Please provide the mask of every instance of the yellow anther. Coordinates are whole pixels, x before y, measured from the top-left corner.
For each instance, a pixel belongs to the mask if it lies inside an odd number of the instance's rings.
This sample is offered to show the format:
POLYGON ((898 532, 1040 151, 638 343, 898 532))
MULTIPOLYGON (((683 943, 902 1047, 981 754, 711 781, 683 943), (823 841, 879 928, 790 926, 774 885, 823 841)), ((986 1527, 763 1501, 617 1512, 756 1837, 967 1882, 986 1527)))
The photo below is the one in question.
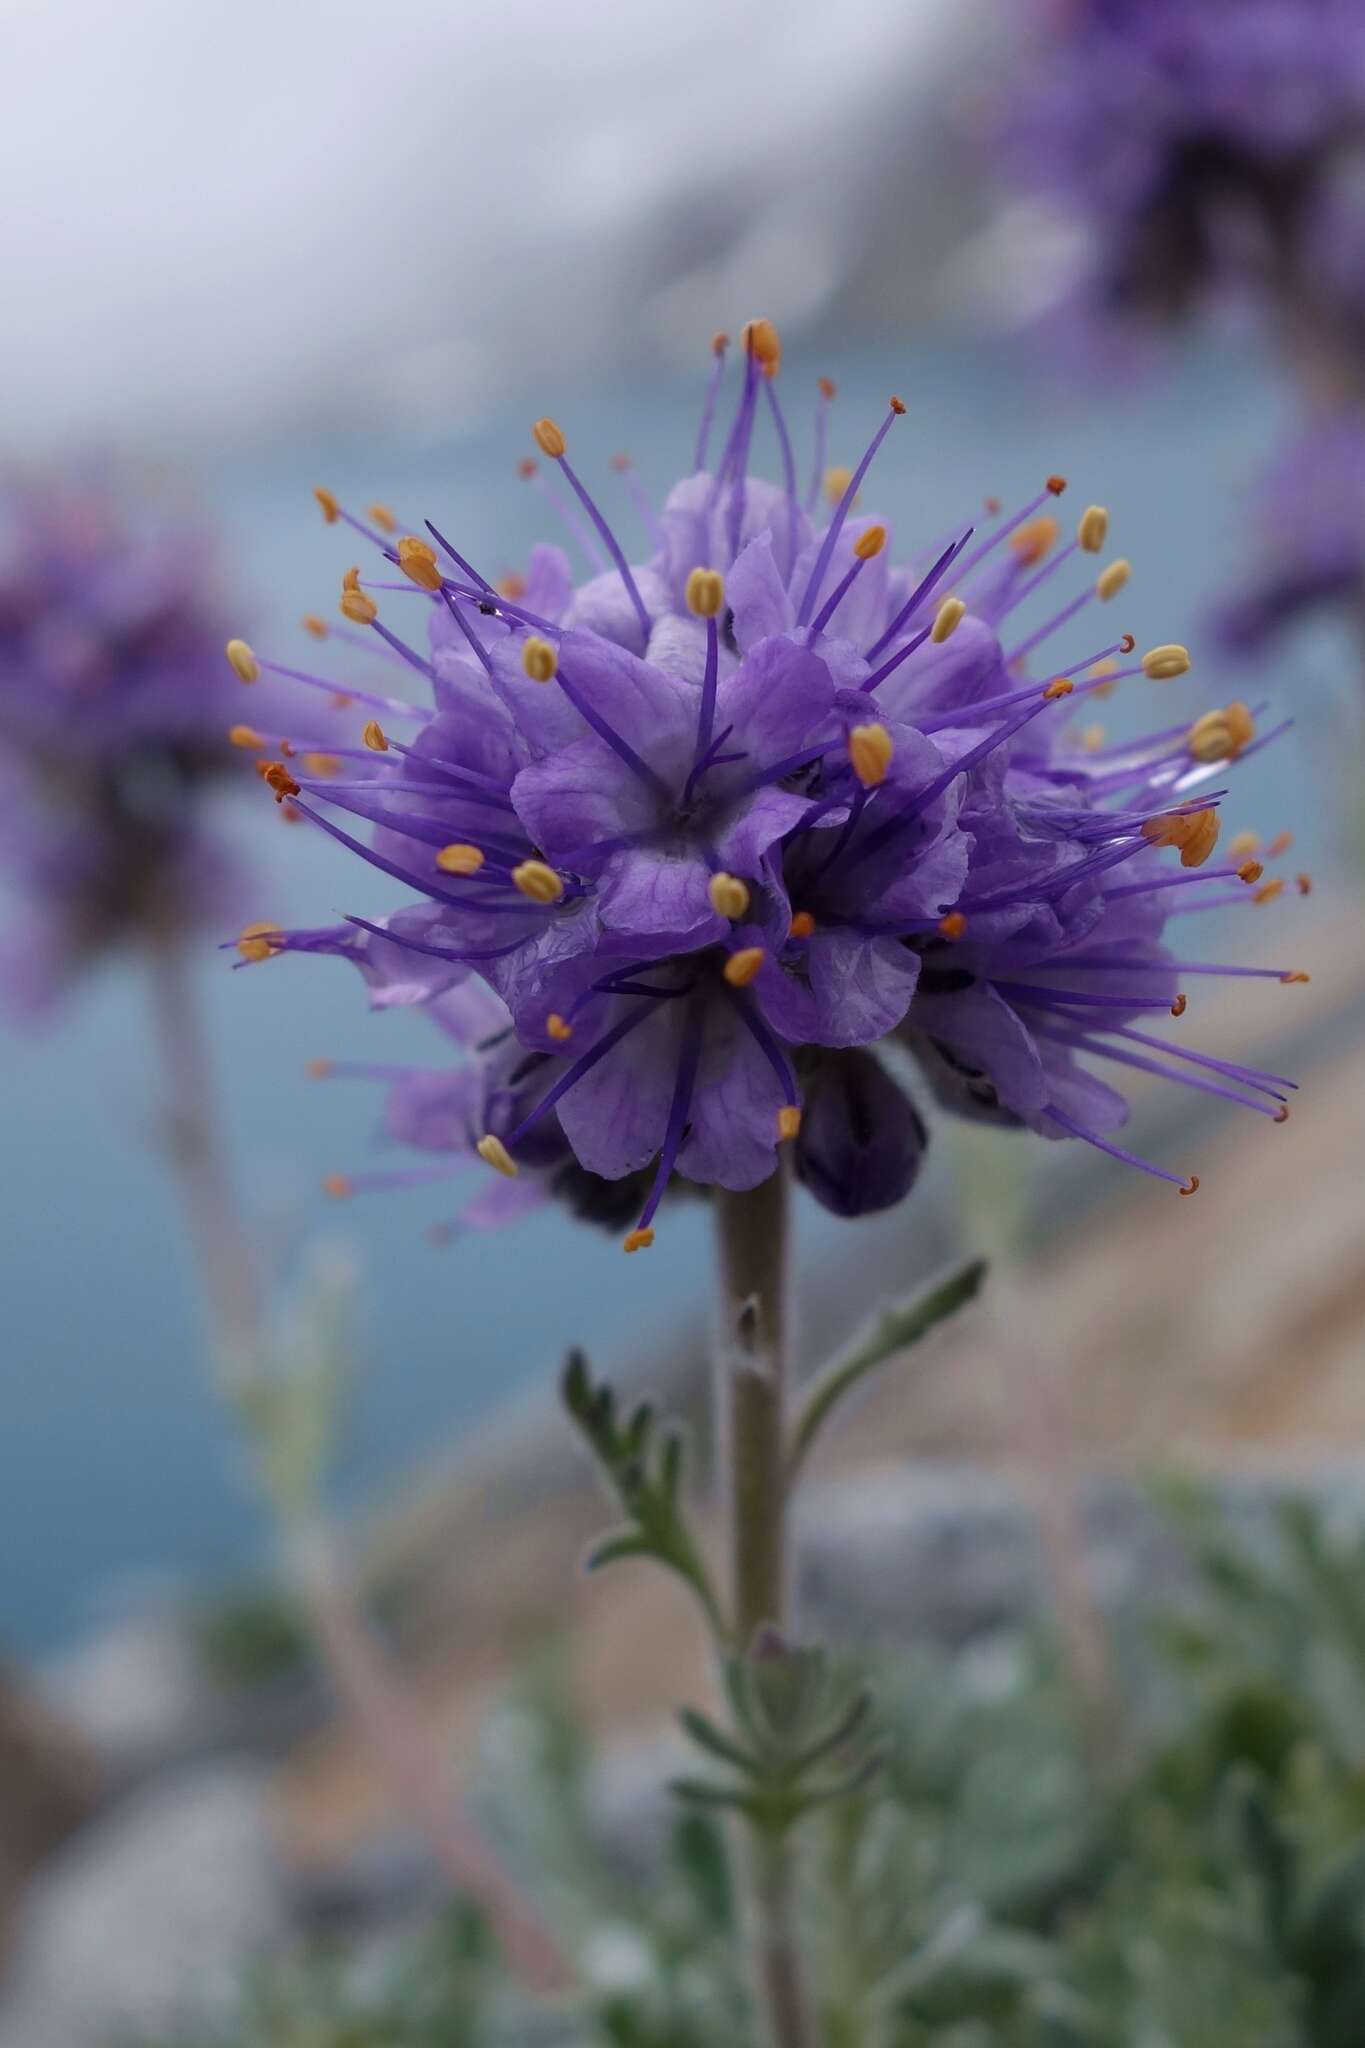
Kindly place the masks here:
POLYGON ((785 1105, 778 1110, 777 1125, 779 1142, 790 1140, 798 1136, 801 1123, 801 1109, 793 1105, 785 1105))
POLYGON ((259 663, 248 643, 241 638, 234 638, 227 643, 225 651, 229 663, 239 680, 247 685, 258 681, 261 672, 259 663))
POLYGON ((442 872, 459 876, 472 876, 478 873, 485 863, 485 856, 481 849, 471 843, 453 842, 439 849, 435 857, 435 864, 442 872))
POLYGON ((515 600, 525 595, 527 587, 526 578, 518 572, 510 572, 497 580, 496 587, 499 594, 508 599, 515 600))
POLYGON ((1056 701, 1073 693, 1075 687, 1073 681, 1065 677, 1056 677, 1045 686, 1042 693, 1044 700, 1049 701, 1056 701))
POLYGON ((377 616, 378 606, 368 594, 356 589, 344 589, 340 602, 340 611, 352 622, 364 625, 372 624, 377 616))
POLYGON ((1188 1007, 1188 997, 1182 992, 1178 992, 1170 1006, 1170 1014, 1177 1019, 1185 1014, 1188 1007))
POLYGON ((421 588, 434 593, 441 588, 443 580, 441 571, 436 561, 427 556, 411 553, 405 556, 400 556, 399 567, 410 580, 421 588))
POLYGON ((1311 982, 1311 975, 1303 971, 1289 971, 1279 977, 1281 983, 1286 985, 1299 984, 1305 985, 1311 982))
POLYGON ((243 959, 255 963, 271 957, 282 949, 283 934, 277 925, 269 920, 250 924, 243 928, 236 943, 237 949, 243 959))
POLYGON ((641 1250, 651 1248, 655 1241, 655 1231, 651 1226, 631 1230, 623 1240, 623 1250, 628 1254, 633 1254, 641 1250))
POLYGON ((851 468, 839 464, 826 469, 823 480, 823 491, 828 502, 836 505, 840 502, 852 481, 853 473, 851 468))
POLYGON ((1245 830, 1240 832, 1231 840, 1227 849, 1229 856, 1234 858, 1253 854, 1260 850, 1260 838, 1254 831, 1245 830))
POLYGON ((719 616, 724 606, 724 581, 720 573, 710 568, 696 567, 689 572, 685 588, 685 600, 689 611, 697 617, 712 618, 719 616))
POLYGON ((1081 550, 1096 554, 1103 548, 1108 532, 1109 515, 1105 506, 1091 505, 1086 508, 1078 522, 1077 537, 1081 550))
POLYGON ((857 779, 866 788, 876 788, 884 781, 894 752, 892 736, 885 726, 878 722, 869 722, 852 726, 847 737, 848 754, 857 779))
POLYGON ((255 729, 243 724, 235 724, 229 730, 227 736, 231 744, 235 747, 253 749, 258 751, 265 747, 266 741, 255 729))
POLYGON ((354 1193, 352 1181, 345 1174, 333 1173, 325 1176, 322 1182, 323 1191, 333 1199, 341 1200, 349 1198, 354 1193))
POLYGON ((815 933, 816 923, 814 916, 809 911, 798 911, 792 915, 788 933, 794 939, 807 940, 815 933))
POLYGON ((1187 747, 1196 760, 1208 764, 1234 758, 1255 736, 1255 723, 1249 709, 1244 703, 1234 702, 1222 709, 1208 712, 1192 723, 1186 738, 1187 747))
POLYGON ((501 1139, 492 1134, 486 1134, 478 1140, 476 1147, 478 1155, 499 1174, 507 1178, 516 1178, 519 1169, 501 1139))
POLYGON ((1160 814, 1147 819, 1142 828, 1143 836, 1153 845, 1176 847, 1180 852, 1182 866, 1191 868, 1203 865, 1213 850, 1218 838, 1219 824, 1217 812, 1211 808, 1197 811, 1160 814))
POLYGON ((532 680, 542 684, 547 683, 554 677, 557 667, 557 651, 552 643, 540 636, 530 635, 522 647, 521 662, 524 673, 532 680))
POLYGON ((1120 558, 1108 564, 1100 573, 1095 584, 1096 595, 1103 601, 1110 601, 1127 585, 1131 576, 1131 563, 1126 559, 1120 558))
POLYGON ((342 763, 337 755, 323 752, 310 751, 303 754, 302 765, 306 773, 316 779, 329 779, 339 775, 342 763))
POLYGON ((750 891, 742 880, 726 872, 718 872, 711 877, 708 884, 708 896, 712 907, 718 915, 736 921, 744 917, 750 905, 750 891))
POLYGON ((765 375, 770 378, 776 375, 780 367, 782 350, 779 335, 773 323, 764 317, 746 322, 741 332, 741 340, 746 352, 758 361, 765 375))
POLYGON ((330 629, 326 621, 317 614, 306 614, 302 618, 300 623, 305 631, 312 637, 319 640, 325 639, 328 635, 330 629))
POLYGON ((1189 671, 1192 662, 1189 653, 1184 646, 1177 643, 1166 643, 1150 650, 1141 658, 1141 667, 1147 677, 1154 680, 1171 680, 1189 671))
POLYGON ((854 541, 852 551, 855 557, 862 561, 871 560, 881 553, 886 545, 887 533, 885 526, 878 524, 868 528, 854 541))
POLYGON ((1288 831, 1282 831, 1272 840, 1266 850, 1268 858, 1274 859, 1279 857, 1290 848, 1293 843, 1293 834, 1288 831))
POLYGON ((266 761, 257 764, 258 772, 280 802, 299 793, 300 785, 281 763, 266 761))
POLYGON ((763 948, 758 945, 739 949, 729 956, 723 971, 725 979, 730 986, 737 988, 746 986, 753 981, 763 966, 766 956, 763 948))
POLYGON ((711 349, 714 356, 719 357, 723 355, 729 344, 730 336, 722 331, 718 331, 712 336, 711 349))
POLYGON ((340 516, 340 506, 335 496, 323 487, 316 487, 313 494, 322 512, 325 522, 329 524, 335 523, 340 516))
POLYGON ((541 418, 534 423, 532 430, 534 440, 545 456, 553 460, 561 459, 566 451, 566 442, 564 434, 555 422, 548 418, 541 418))
POLYGON ((1283 877, 1274 877, 1254 889, 1251 901, 1259 906, 1273 901, 1283 893, 1285 886, 1283 877))
POLYGON ((1045 558, 1057 541, 1060 531, 1059 522, 1049 514, 1044 514, 1024 524, 1010 538, 1008 544, 1023 566, 1032 566, 1045 558))
POLYGON ((1101 750, 1104 744, 1106 735, 1104 725, 1097 723, 1092 723, 1083 729, 1080 736, 1080 743, 1082 750, 1088 753, 1095 753, 1101 750))
POLYGON ((396 552, 401 560, 409 556, 421 557, 434 562, 436 558, 435 549, 429 541, 422 537, 410 534, 399 538, 396 544, 396 552))
POLYGON ((937 926, 938 934, 948 941, 955 941, 961 938, 967 930, 967 919, 964 913, 954 910, 941 918, 937 926))
POLYGON ((553 1041, 562 1042, 569 1040, 573 1035, 571 1025, 558 1013, 549 1013, 546 1024, 547 1033, 553 1041))
POLYGON ((897 416, 904 416, 907 409, 905 403, 897 395, 892 395, 889 400, 890 410, 897 416))
POLYGON ((377 502, 368 506, 368 515, 372 523, 386 534, 392 534, 397 524, 396 517, 392 510, 382 503, 377 502))
POLYGON ((364 745, 370 750, 383 753, 389 750, 389 742, 382 728, 377 720, 371 719, 364 726, 361 734, 364 745))
POLYGON ((305 1070, 309 1078, 320 1079, 328 1077, 333 1071, 336 1062, 328 1058, 314 1058, 307 1061, 305 1070))
POLYGON ((1249 885, 1260 881, 1264 873, 1263 863, 1253 859, 1247 859, 1236 870, 1237 877, 1242 883, 1249 885))
POLYGON ((512 870, 511 878, 516 888, 529 899, 543 905, 549 905, 559 901, 565 892, 562 878, 545 862, 535 859, 529 859, 522 862, 512 870))
POLYGON ((931 629, 930 638, 935 644, 942 644, 955 632, 967 610, 965 602, 959 597, 947 597, 939 606, 931 629))
POLYGON ((360 572, 358 566, 353 566, 344 573, 342 580, 342 591, 359 590, 360 572))

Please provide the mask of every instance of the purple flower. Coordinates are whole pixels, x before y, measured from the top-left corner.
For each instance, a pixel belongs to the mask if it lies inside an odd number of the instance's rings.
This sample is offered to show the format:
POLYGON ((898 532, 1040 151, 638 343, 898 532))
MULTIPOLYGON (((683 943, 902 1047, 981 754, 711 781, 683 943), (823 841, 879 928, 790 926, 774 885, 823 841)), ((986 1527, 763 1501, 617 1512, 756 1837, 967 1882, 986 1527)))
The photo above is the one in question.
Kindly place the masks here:
POLYGON ((1086 231, 1088 254, 1084 290, 1102 312, 1167 317, 1184 311, 1211 286, 1259 286, 1283 295, 1303 289, 1302 257, 1317 233, 1314 222, 1341 159, 1365 133, 1365 28, 1356 0, 1138 0, 1055 0, 1035 6, 1030 45, 1004 90, 1003 159, 1013 185, 1045 194, 1086 231))
MULTIPOLYGON (((396 538, 319 495, 326 513, 365 532, 382 557, 372 581, 347 574, 341 609, 384 656, 427 679, 429 709, 386 694, 354 693, 367 722, 360 743, 336 749, 358 772, 318 777, 294 749, 265 772, 277 798, 404 886, 414 900, 387 917, 306 931, 253 928, 240 944, 248 960, 289 952, 338 953, 361 970, 376 1006, 464 1004, 476 975, 505 1003, 516 1084, 488 1093, 487 1078, 427 1077, 394 1098, 408 1140, 436 1131, 542 1197, 568 1150, 581 1171, 640 1196, 629 1250, 652 1242, 656 1211, 675 1178, 743 1190, 772 1174, 781 1143, 805 1134, 797 1171, 841 1215, 879 1207, 912 1178, 924 1145, 919 1119, 875 1061, 842 1057, 901 1038, 949 1106, 1111 1149, 1127 1103, 1082 1062, 1144 1066, 1283 1115, 1281 1083, 1240 1078, 1138 1031, 1153 1013, 1179 1009, 1178 968, 1159 943, 1173 888, 1191 889, 1183 908, 1252 894, 1261 868, 1247 859, 1212 867, 1221 768, 1270 739, 1246 705, 1231 704, 1114 751, 1069 721, 1080 701, 1132 677, 1172 681, 1190 667, 1183 647, 1164 645, 1129 663, 1131 635, 1084 633, 1061 667, 1028 679, 1039 648, 1125 587, 1127 563, 1097 566, 1109 519, 1092 505, 1065 542, 1055 512, 1061 477, 977 540, 969 522, 895 566, 882 522, 851 517, 873 457, 905 408, 894 399, 861 462, 821 491, 800 493, 774 377, 781 354, 767 322, 747 328, 741 396, 714 470, 707 466, 720 374, 712 376, 693 473, 647 521, 656 552, 633 565, 546 419, 533 432, 564 486, 549 487, 609 565, 579 589, 558 554, 538 549, 524 578, 496 588, 439 530, 396 538), (760 411, 774 428, 785 482, 756 484, 747 467, 760 411), (1085 575, 1039 623, 1011 626, 1065 570, 1085 575), (389 624, 419 604, 428 614, 427 650, 389 624)), ((336 685, 237 649, 239 674, 286 673, 318 692, 336 685)))
POLYGON ((1365 415, 1351 408, 1313 423, 1279 451, 1258 487, 1252 509, 1254 536, 1243 586, 1225 593, 1214 627, 1225 648, 1234 655, 1265 652, 1279 633, 1302 616, 1329 605, 1360 608, 1365 601, 1365 415))
POLYGON ((91 956, 133 937, 163 940, 231 914, 232 867, 201 827, 200 791, 232 763, 224 729, 238 706, 222 661, 223 635, 205 538, 182 522, 131 514, 108 483, 19 479, 0 485, 0 789, 3 793, 0 857, 20 897, 20 926, 5 948, 8 993, 29 1005, 51 997, 91 956))

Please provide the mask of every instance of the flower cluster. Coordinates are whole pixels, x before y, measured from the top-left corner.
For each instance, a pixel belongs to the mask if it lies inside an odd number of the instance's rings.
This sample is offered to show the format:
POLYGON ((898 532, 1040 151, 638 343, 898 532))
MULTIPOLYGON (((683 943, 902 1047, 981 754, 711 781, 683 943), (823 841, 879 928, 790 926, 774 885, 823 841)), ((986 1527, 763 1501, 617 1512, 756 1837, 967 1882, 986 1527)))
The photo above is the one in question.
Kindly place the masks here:
POLYGON ((1002 135, 1007 172, 1018 187, 1045 194, 1087 232, 1086 294, 1103 312, 1167 317, 1185 310, 1211 286, 1267 287, 1287 299, 1329 300, 1359 336, 1365 317, 1365 278, 1359 258, 1359 155, 1365 140, 1365 22, 1353 0, 1039 0, 1024 66, 1011 73, 1002 135))
POLYGON ((1312 612, 1344 604, 1359 614, 1365 605, 1365 412, 1349 407, 1314 421, 1279 451, 1258 485, 1252 508, 1255 539, 1244 585, 1229 592, 1214 625, 1220 642, 1233 655, 1264 652, 1283 629, 1312 612))
POLYGON ((165 938, 225 913, 226 862, 200 830, 193 800, 201 784, 229 764, 222 728, 235 703, 221 660, 222 631, 203 540, 168 522, 158 529, 133 519, 108 483, 16 479, 0 488, 0 859, 21 901, 24 924, 6 947, 5 991, 27 1006, 49 997, 87 958, 131 936, 165 938))
MULTIPOLYGON (((306 770, 307 735, 284 733, 260 770, 276 796, 415 898, 387 918, 303 931, 255 924, 238 943, 248 961, 297 952, 340 954, 358 966, 377 1005, 424 1003, 471 1051, 456 1075, 391 1075, 390 1133, 443 1154, 477 1155, 508 1182, 473 1218, 561 1190, 575 1166, 580 1207, 618 1221, 602 1185, 632 1190, 627 1250, 652 1243, 657 1207, 675 1177, 741 1191, 771 1175, 784 1142, 811 1192, 842 1215, 889 1205, 910 1187, 924 1150, 923 1125, 895 1069, 916 1058, 938 1097, 955 1111, 1087 1141, 1190 1193, 1194 1178, 1135 1158, 1113 1140, 1128 1106, 1085 1060, 1151 1071, 1284 1120, 1286 1082, 1152 1035, 1147 1020, 1185 1011, 1187 977, 1238 970, 1175 958, 1160 942, 1169 908, 1265 897, 1261 865, 1242 850, 1215 864, 1220 768, 1266 744, 1253 709, 1237 702, 1115 748, 1071 714, 1128 678, 1173 680, 1190 667, 1179 644, 1135 654, 1131 635, 1082 633, 1078 654, 1028 679, 1038 649, 1125 588, 1127 562, 1099 566, 1109 518, 1091 505, 1064 542, 1056 512, 1062 477, 978 538, 969 524, 897 566, 885 524, 854 509, 875 456, 906 410, 895 397, 855 468, 823 473, 823 425, 833 386, 821 385, 815 478, 802 490, 776 383, 781 348, 769 322, 745 328, 742 383, 728 434, 711 459, 727 348, 720 336, 692 471, 648 517, 652 554, 633 565, 547 418, 534 427, 555 502, 601 546, 601 571, 578 587, 559 548, 536 547, 525 574, 495 584, 435 526, 404 535, 382 507, 362 521, 319 491, 324 517, 357 529, 377 552, 376 575, 345 574, 340 609, 385 660, 426 680, 432 704, 351 690, 369 720, 322 777, 306 770), (1053 616, 1015 638, 1008 621, 1066 568, 1084 575, 1053 616), (763 413, 775 432, 783 482, 750 475, 750 446, 763 413), (426 630, 395 630, 416 609, 426 630)), ((228 658, 246 683, 280 667, 237 640, 228 658)), ((329 694, 328 677, 284 671, 329 694)))

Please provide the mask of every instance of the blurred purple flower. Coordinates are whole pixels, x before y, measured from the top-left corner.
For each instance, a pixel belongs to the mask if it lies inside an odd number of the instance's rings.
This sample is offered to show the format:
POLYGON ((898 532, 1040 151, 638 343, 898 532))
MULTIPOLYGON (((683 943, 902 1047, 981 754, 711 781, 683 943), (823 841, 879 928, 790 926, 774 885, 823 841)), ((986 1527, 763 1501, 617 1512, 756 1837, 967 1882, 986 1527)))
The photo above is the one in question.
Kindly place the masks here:
POLYGON ((199 791, 232 762, 224 731, 238 704, 222 662, 223 634, 206 538, 168 515, 158 526, 144 507, 131 511, 109 483, 17 477, 0 482, 0 859, 19 901, 18 925, 5 942, 4 989, 24 1008, 49 1000, 92 956, 133 937, 163 940, 233 913, 231 865, 201 826, 199 791))
POLYGON ((1365 604, 1365 415, 1351 408, 1314 422, 1278 451, 1257 488, 1252 507, 1253 538, 1243 585, 1227 593, 1214 621, 1219 640, 1234 656, 1265 652, 1282 631, 1304 615, 1328 605, 1345 605, 1360 613, 1365 604))
MULTIPOLYGON (((1053 634, 1125 587, 1127 564, 1097 568, 1108 514, 1092 505, 1064 545, 1054 511, 1061 477, 973 546, 970 525, 895 568, 883 524, 850 516, 871 459, 904 408, 894 400, 857 468, 802 497, 775 387, 776 336, 752 324, 735 418, 715 470, 705 468, 718 377, 708 398, 695 473, 648 520, 657 552, 634 566, 574 470, 553 421, 534 430, 613 566, 579 589, 556 551, 538 549, 527 576, 495 588, 437 529, 396 539, 319 494, 325 514, 366 532, 389 566, 367 584, 348 574, 341 609, 383 653, 427 677, 434 707, 354 692, 369 717, 352 776, 309 774, 295 744, 265 773, 277 797, 420 898, 391 916, 307 932, 254 926, 239 944, 246 959, 319 951, 352 959, 379 1005, 462 1002, 476 972, 506 1005, 517 1084, 492 1100, 477 1073, 398 1096, 405 1135, 452 1130, 441 1089, 459 1097, 459 1137, 506 1177, 534 1178, 539 1200, 565 1143, 582 1169, 608 1183, 646 1182, 628 1249, 645 1246, 675 1173, 699 1184, 748 1189, 775 1170, 780 1142, 804 1136, 797 1171, 841 1215, 885 1206, 913 1180, 924 1141, 915 1113, 876 1064, 836 1057, 901 1037, 914 1048, 947 1104, 1110 1150, 1127 1103, 1085 1070, 1084 1056, 1158 1072, 1282 1118, 1284 1083, 1217 1066, 1136 1029, 1150 1015, 1184 1010, 1177 980, 1215 964, 1172 960, 1158 941, 1170 905, 1253 899, 1257 862, 1207 865, 1219 832, 1213 776, 1271 738, 1238 703, 1114 750, 1068 724, 1069 709, 1132 675, 1169 681, 1190 666, 1175 644, 1121 666, 1134 641, 1122 632, 1030 682, 1029 661, 1053 634), (1086 579, 1049 616, 1001 644, 1005 624, 1079 557, 1086 579), (759 405, 771 415, 786 482, 761 487, 747 473, 759 405), (428 653, 388 623, 419 604, 430 627, 428 653)), ((239 643, 234 662, 245 680, 280 670, 239 643)), ((1195 1182, 1136 1158, 1133 1163, 1182 1188, 1195 1182)), ((285 673, 330 694, 329 678, 285 673)))

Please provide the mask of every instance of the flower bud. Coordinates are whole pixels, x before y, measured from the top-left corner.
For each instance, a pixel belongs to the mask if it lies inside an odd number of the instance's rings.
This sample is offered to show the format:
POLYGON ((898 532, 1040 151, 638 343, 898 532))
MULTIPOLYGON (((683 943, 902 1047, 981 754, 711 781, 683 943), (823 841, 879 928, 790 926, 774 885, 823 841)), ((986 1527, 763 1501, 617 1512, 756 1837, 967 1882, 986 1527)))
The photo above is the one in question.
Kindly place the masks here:
POLYGON ((797 1176, 823 1206, 842 1217, 854 1218, 889 1208, 902 1199, 914 1184, 927 1146, 927 1132, 911 1101, 874 1055, 862 1049, 825 1051, 806 1085, 801 1125, 794 1152, 797 1176))

